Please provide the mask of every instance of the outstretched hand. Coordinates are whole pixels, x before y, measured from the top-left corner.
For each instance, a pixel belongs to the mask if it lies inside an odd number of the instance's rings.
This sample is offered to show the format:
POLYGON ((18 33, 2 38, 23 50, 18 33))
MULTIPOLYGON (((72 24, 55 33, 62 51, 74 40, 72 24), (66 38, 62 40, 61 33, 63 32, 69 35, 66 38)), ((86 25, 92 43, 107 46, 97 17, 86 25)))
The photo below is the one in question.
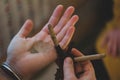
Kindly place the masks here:
POLYGON ((11 66, 11 68, 12 68, 24 78, 30 77, 32 74, 41 69, 53 61, 57 58, 56 52, 54 48, 53 43, 50 37, 48 29, 48 24, 51 24, 54 28, 54 30, 56 34, 57 39, 60 45, 63 49, 65 49, 69 43, 74 33, 75 29, 75 25, 78 20, 78 16, 76 15, 72 15, 74 11, 74 7, 71 6, 67 8, 63 15, 62 14, 63 10, 63 6, 62 5, 58 5, 54 11, 48 22, 43 28, 42 30, 32 37, 28 37, 28 36, 31 31, 33 27, 33 22, 31 20, 27 20, 20 30, 13 39, 10 44, 7 51, 7 59, 5 63, 11 66), (36 42, 48 43, 50 44, 52 48, 48 50, 49 51, 35 53, 33 54, 30 49, 32 48, 35 43, 38 43, 36 42))

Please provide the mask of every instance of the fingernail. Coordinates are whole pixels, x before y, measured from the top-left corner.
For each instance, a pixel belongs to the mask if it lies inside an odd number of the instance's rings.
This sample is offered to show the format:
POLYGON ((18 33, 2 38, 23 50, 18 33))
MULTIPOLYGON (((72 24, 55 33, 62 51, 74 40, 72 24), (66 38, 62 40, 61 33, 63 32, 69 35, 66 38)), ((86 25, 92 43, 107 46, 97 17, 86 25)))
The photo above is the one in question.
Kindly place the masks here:
POLYGON ((65 60, 66 63, 71 64, 73 63, 72 59, 69 57, 68 56, 65 60))

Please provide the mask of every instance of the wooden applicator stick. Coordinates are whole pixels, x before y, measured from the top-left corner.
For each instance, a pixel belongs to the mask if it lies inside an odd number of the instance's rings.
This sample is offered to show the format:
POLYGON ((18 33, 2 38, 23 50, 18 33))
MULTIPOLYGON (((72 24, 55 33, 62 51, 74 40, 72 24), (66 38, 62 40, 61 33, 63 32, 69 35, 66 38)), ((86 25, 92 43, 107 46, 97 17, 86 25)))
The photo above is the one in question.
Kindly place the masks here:
POLYGON ((56 35, 53 29, 53 26, 50 24, 48 24, 49 33, 50 33, 52 39, 55 46, 58 46, 59 45, 57 40, 56 35))
POLYGON ((74 58, 75 62, 83 61, 90 60, 94 60, 101 59, 105 57, 105 54, 96 54, 94 55, 90 55, 77 57, 74 58))
MULTIPOLYGON (((94 55, 90 55, 77 57, 74 58, 75 62, 84 61, 89 60, 93 60, 100 59, 105 57, 105 54, 96 54, 94 55)), ((59 44, 56 37, 55 33, 51 24, 48 25, 49 32, 53 41, 53 42, 56 48, 59 44)), ((62 50, 62 49, 61 48, 61 50, 62 50)))

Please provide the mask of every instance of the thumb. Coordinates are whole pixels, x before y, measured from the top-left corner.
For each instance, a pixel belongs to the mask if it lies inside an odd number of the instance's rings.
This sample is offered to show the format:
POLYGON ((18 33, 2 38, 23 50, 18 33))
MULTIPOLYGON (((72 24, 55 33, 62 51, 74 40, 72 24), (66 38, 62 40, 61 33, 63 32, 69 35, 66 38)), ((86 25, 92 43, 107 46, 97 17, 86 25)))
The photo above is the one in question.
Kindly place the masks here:
POLYGON ((67 57, 64 61, 64 67, 63 65, 64 75, 64 80, 70 79, 68 80, 75 78, 75 75, 73 63, 72 59, 69 57, 67 57))

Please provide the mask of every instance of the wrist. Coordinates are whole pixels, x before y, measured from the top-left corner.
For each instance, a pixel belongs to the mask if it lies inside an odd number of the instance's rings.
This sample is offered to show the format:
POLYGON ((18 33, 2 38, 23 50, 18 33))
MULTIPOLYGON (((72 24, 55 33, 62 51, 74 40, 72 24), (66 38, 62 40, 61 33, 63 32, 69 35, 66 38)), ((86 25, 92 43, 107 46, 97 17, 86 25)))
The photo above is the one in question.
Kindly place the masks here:
POLYGON ((0 67, 0 80, 14 80, 8 75, 7 75, 0 67))
POLYGON ((3 63, 0 68, 1 68, 2 72, 4 72, 4 74, 8 76, 10 79, 11 80, 22 80, 21 76, 17 73, 15 72, 16 71, 12 69, 11 66, 5 63, 3 63))

